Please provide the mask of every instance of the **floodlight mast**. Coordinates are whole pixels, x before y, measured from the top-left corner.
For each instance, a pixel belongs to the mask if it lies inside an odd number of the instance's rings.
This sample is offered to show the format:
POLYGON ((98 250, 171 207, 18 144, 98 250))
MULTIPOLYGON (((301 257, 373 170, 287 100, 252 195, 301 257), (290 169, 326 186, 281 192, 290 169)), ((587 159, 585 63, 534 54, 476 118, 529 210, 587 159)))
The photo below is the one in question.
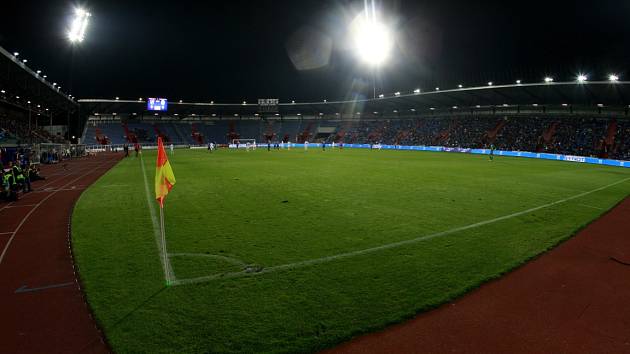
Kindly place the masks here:
MULTIPOLYGON (((67 37, 72 47, 69 69, 69 84, 68 93, 72 95, 73 83, 74 60, 75 52, 75 46, 84 41, 91 15, 91 13, 82 8, 74 8, 74 17, 71 23, 70 28, 67 34, 67 37)), ((70 129, 70 109, 67 110, 67 137, 69 141, 71 134, 70 129)), ((77 118, 77 124, 80 124, 79 121, 77 118)))
POLYGON ((71 24, 70 29, 68 33, 68 38, 71 43, 83 42, 88 25, 91 14, 85 10, 78 7, 75 11, 75 16, 71 24))
POLYGON ((350 32, 356 53, 359 60, 370 66, 372 71, 373 91, 373 98, 376 98, 376 74, 380 66, 388 59, 393 43, 390 31, 379 19, 374 0, 364 0, 364 10, 355 17, 350 26, 350 32))

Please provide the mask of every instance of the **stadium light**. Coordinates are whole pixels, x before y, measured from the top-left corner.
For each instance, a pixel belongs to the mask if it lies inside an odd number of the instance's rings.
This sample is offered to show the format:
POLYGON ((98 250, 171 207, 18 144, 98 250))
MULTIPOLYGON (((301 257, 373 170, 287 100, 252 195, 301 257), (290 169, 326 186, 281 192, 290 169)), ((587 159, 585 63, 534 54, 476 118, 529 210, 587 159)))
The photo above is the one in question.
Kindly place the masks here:
POLYGON ((551 83, 555 80, 553 78, 549 77, 545 77, 544 80, 545 83, 551 83))
POLYGON ((120 98, 119 97, 115 97, 115 100, 119 100, 120 98))
POLYGON ((83 9, 77 8, 75 11, 75 16, 71 24, 70 29, 68 33, 68 38, 71 43, 79 43, 83 41, 85 37, 85 35, 91 14, 83 9))
POLYGON ((395 96, 399 96, 402 94, 399 92, 395 92, 394 94, 395 96))
POLYGON ((422 91, 419 89, 420 88, 416 89, 414 91, 413 90, 414 94, 418 94, 422 91))
POLYGON ((460 88, 463 88, 463 86, 464 85, 460 84, 459 83, 458 88, 462 89, 460 88))
POLYGON ((520 80, 516 80, 516 84, 519 85, 520 85, 522 81, 519 79, 520 80))
POLYGON ((614 74, 610 74, 612 75, 609 75, 609 81, 612 82, 618 82, 619 80, 619 79, 618 75, 614 74))
POLYGON ((23 62, 25 64, 29 61, 26 59, 24 59, 23 62))
POLYGON ((384 63, 388 58, 393 45, 392 32, 379 20, 373 2, 370 10, 367 5, 365 10, 356 17, 352 22, 350 26, 350 32, 358 58, 371 66, 377 67, 384 63))
POLYGON ((36 72, 38 75, 41 74, 41 70, 37 70, 36 72))
POLYGON ((47 78, 47 75, 45 75, 41 76, 45 79, 47 78))
POLYGON ((437 87, 436 86, 435 91, 440 91, 440 89, 441 88, 437 87))
POLYGON ((383 94, 379 94, 378 98, 379 96, 379 98, 383 98, 386 96, 383 94))
POLYGON ((7 92, 4 90, 0 90, 0 93, 4 94, 7 92))
POLYGON ((582 83, 586 82, 588 79, 588 77, 587 76, 583 74, 579 74, 577 77, 577 82, 582 83))
POLYGON ((55 87, 57 84, 58 83, 53 83, 53 87, 55 87))
POLYGON ((290 103, 295 104, 295 100, 291 100, 293 101, 290 103))
POLYGON ((18 57, 19 56, 19 52, 15 52, 12 54, 16 57, 18 57))
POLYGON ((493 86, 493 82, 490 81, 490 83, 489 81, 487 85, 489 86, 493 86))

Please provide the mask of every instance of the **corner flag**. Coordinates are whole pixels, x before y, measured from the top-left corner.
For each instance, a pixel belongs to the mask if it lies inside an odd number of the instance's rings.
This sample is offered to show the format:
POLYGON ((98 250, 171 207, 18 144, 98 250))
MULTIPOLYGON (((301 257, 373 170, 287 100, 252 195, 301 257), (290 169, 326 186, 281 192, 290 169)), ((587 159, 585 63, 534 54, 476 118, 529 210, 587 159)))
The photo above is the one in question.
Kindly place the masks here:
POLYGON ((176 182, 174 175, 166 154, 161 137, 158 137, 158 150, 155 180, 155 193, 157 202, 159 203, 162 209, 164 200, 176 182))

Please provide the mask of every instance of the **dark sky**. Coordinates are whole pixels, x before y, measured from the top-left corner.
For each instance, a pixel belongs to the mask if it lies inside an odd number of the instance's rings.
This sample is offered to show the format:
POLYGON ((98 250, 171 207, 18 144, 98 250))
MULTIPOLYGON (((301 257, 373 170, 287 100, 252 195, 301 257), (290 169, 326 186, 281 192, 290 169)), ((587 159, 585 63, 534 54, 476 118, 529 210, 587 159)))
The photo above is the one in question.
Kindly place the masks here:
MULTIPOLYGON (((371 94, 372 71, 358 62, 348 42, 347 27, 363 6, 363 1, 252 0, 210 1, 131 1, 91 0, 84 2, 49 0, 45 1, 3 0, 0 15, 0 45, 9 51, 19 51, 33 70, 41 69, 67 90, 72 62, 73 94, 81 98, 113 98, 165 97, 171 99, 225 102, 253 101, 259 98, 279 98, 284 101, 334 100, 371 94), (73 51, 64 36, 75 5, 82 5, 94 15, 85 41, 73 51)), ((460 83, 470 86, 487 82, 510 83, 517 79, 540 81, 546 75, 553 75, 558 80, 568 80, 580 71, 589 74, 591 80, 602 79, 610 72, 620 73, 623 80, 630 63, 630 0, 571 1, 448 1, 376 1, 384 19, 395 32, 397 41, 390 60, 377 72, 378 92, 410 91, 416 88, 453 87, 460 83)))

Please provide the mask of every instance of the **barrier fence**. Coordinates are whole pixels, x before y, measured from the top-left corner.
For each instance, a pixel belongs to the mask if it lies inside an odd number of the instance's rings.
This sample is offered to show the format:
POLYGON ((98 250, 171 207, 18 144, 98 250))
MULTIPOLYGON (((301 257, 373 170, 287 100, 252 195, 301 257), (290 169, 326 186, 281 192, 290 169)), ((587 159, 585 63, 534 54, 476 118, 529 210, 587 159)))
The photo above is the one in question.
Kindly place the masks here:
MULTIPOLYGON (((630 161, 619 160, 580 156, 545 153, 539 153, 520 151, 495 150, 493 155, 497 156, 518 157, 560 161, 610 166, 630 168, 630 161)), ((372 149, 417 151, 442 152, 464 153, 482 155, 490 155, 490 149, 479 149, 459 148, 435 146, 420 146, 365 144, 343 144, 343 148, 372 149)), ((85 146, 85 151, 90 152, 117 151, 122 151, 124 145, 95 145, 85 146)), ((205 149, 207 145, 197 145, 177 144, 173 148, 200 149, 205 149)), ((142 148, 150 150, 158 148, 156 144, 140 144, 142 148)), ((305 144, 290 143, 290 148, 305 149, 305 144)), ((322 148, 322 143, 309 143, 307 148, 322 148)), ((235 144, 219 145, 218 147, 238 148, 235 144)), ((256 148, 263 149, 267 148, 267 143, 259 143, 256 148)), ((284 149, 288 147, 288 143, 280 143, 280 147, 284 149)), ((238 147, 242 149, 247 148, 246 144, 239 144, 238 147)), ((128 144, 130 151, 133 151, 134 147, 132 144, 128 144)), ((333 145, 327 143, 326 147, 330 148, 333 145)), ((340 147, 336 143, 334 147, 340 147)), ((170 145, 165 147, 169 149, 170 145)))

